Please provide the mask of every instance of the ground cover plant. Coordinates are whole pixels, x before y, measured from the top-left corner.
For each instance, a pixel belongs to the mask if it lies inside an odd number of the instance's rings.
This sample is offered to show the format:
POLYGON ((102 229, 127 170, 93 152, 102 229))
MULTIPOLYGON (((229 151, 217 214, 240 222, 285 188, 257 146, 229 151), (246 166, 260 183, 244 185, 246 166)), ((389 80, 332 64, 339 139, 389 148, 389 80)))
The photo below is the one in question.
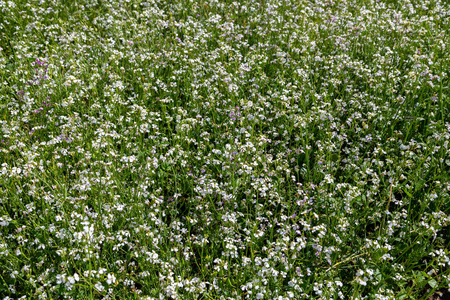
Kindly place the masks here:
POLYGON ((15 0, 0 3, 0 299, 428 299, 450 290, 450 159, 449 38, 450 6, 448 1, 338 0, 250 0, 246 1, 124 0, 98 1, 15 0))

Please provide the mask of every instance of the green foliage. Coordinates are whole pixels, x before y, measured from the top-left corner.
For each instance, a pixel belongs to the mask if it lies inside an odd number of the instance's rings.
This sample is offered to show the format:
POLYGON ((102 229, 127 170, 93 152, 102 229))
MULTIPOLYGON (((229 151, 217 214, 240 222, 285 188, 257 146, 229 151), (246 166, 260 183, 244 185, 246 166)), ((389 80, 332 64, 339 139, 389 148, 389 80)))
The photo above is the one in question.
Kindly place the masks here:
POLYGON ((0 296, 10 299, 427 299, 450 288, 450 169, 449 32, 448 3, 444 1, 127 1, 32 1, 0 1, 0 264, 0 296))

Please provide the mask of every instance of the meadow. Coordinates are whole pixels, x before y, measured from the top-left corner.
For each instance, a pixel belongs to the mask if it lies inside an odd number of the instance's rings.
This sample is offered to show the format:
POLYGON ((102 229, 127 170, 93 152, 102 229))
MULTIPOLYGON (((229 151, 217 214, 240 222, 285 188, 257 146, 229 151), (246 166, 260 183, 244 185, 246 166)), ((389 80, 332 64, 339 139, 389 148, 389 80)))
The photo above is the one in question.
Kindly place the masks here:
POLYGON ((450 294, 450 2, 443 0, 81 0, 0 0, 0 299, 363 299, 443 299, 450 294))

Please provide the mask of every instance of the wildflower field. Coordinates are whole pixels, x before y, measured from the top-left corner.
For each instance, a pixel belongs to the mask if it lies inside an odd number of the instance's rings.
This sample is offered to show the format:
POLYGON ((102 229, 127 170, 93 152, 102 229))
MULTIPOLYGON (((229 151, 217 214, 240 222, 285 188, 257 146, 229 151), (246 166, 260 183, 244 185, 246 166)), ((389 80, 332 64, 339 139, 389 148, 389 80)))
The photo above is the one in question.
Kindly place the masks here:
POLYGON ((441 0, 197 0, 71 0, 0 0, 0 299, 444 299, 450 294, 450 1, 441 0))

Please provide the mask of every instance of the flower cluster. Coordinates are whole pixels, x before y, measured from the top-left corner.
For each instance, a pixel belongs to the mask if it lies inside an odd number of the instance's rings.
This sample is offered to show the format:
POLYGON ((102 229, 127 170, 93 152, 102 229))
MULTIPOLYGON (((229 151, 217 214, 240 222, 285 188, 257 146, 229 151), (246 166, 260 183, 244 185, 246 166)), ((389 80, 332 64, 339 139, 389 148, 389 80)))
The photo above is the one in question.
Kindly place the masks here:
POLYGON ((449 5, 448 1, 391 0, 237 1, 131 0, 91 1, 57 1, 20 0, 0 2, 0 260, 0 295, 6 299, 129 299, 380 299, 427 298, 450 289, 450 196, 449 5))

